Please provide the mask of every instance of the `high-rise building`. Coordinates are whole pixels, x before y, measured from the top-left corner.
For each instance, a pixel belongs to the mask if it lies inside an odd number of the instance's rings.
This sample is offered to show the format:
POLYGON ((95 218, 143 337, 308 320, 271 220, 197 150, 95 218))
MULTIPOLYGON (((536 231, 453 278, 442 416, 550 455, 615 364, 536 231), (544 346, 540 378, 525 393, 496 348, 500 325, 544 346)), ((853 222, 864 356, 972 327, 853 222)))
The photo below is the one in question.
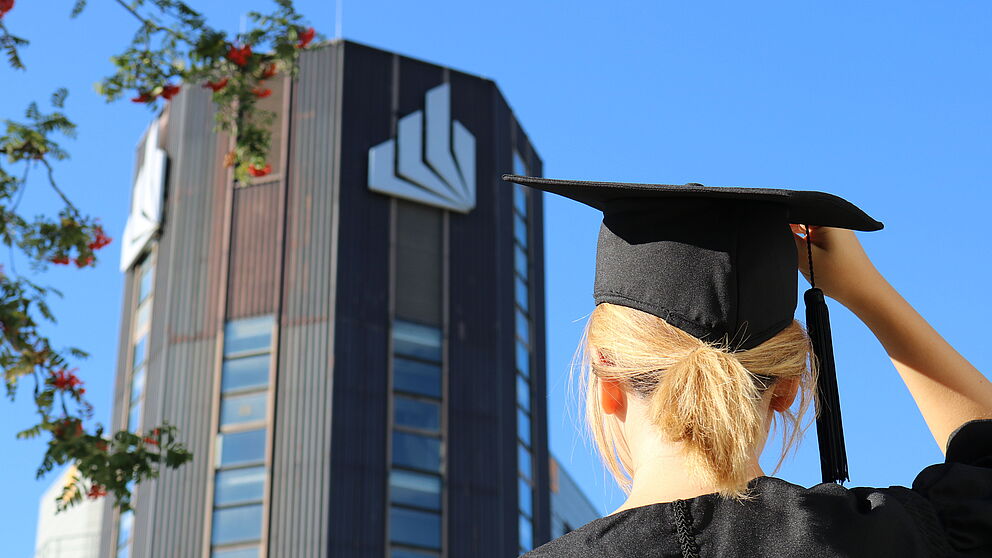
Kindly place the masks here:
POLYGON ((539 192, 502 183, 502 172, 541 175, 543 164, 494 81, 349 41, 335 40, 301 54, 299 78, 272 77, 261 108, 275 111, 270 174, 237 188, 223 161, 232 138, 212 132, 214 108, 208 90, 189 83, 166 107, 139 142, 131 212, 124 235, 121 266, 126 275, 113 426, 139 429, 165 420, 177 425, 194 461, 136 489, 133 513, 120 514, 105 506, 101 556, 127 557, 303 558, 308 557, 508 557, 548 540, 552 534, 546 416, 542 197, 539 192))
POLYGON ((57 512, 55 503, 77 472, 75 467, 68 467, 56 478, 42 496, 39 502, 38 518, 34 558, 98 558, 103 510, 99 502, 87 499, 61 512, 57 512))
POLYGON ((550 459, 550 474, 549 479, 551 518, 551 538, 557 538, 601 516, 599 514, 575 481, 560 464, 553 455, 550 459))

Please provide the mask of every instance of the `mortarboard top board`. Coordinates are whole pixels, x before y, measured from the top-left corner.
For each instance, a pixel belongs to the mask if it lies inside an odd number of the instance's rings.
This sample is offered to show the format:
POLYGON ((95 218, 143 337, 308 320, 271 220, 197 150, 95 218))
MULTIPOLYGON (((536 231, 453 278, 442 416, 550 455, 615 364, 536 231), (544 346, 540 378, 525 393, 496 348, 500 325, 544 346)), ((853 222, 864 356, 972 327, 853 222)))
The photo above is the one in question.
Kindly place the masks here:
MULTIPOLYGON (((657 316, 676 327, 705 341, 723 341, 732 352, 756 347, 792 323, 797 305, 796 273, 798 269, 796 248, 790 224, 834 227, 873 232, 884 226, 853 204, 835 195, 816 191, 758 188, 707 187, 699 184, 674 185, 567 180, 504 174, 503 180, 568 197, 604 212, 598 240, 594 289, 595 304, 606 302, 631 307, 657 316)), ((817 426, 824 483, 848 479, 826 304, 815 284, 806 294, 807 326, 819 365, 817 426)))

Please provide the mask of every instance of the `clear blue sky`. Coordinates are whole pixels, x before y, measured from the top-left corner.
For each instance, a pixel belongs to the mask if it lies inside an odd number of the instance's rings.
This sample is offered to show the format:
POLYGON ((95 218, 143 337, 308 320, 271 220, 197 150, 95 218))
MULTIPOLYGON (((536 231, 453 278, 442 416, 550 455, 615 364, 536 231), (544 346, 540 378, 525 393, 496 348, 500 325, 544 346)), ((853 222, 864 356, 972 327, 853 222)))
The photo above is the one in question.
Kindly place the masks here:
MULTIPOLYGON (((343 34, 347 38, 495 79, 544 160, 546 177, 817 189, 843 195, 886 224, 885 230, 860 237, 885 277, 966 357, 983 371, 992 369, 987 319, 992 307, 985 285, 992 269, 986 220, 992 197, 992 110, 990 78, 992 5, 981 2, 698 2, 495 2, 351 0, 344 4, 343 34)), ((5 19, 10 28, 34 41, 23 53, 28 73, 0 69, 0 118, 19 117, 31 98, 45 103, 56 86, 70 87, 67 110, 80 127, 78 140, 65 142, 74 158, 56 168, 59 180, 86 211, 101 218, 117 240, 127 211, 134 147, 151 114, 128 101, 106 106, 91 86, 110 71, 109 56, 123 49, 136 25, 113 1, 95 0, 79 20, 68 19, 72 2, 21 2, 5 19)), ((842 306, 830 304, 853 485, 908 485, 920 469, 942 458, 905 388, 872 333, 842 306)), ((591 446, 576 432, 577 403, 566 400, 568 366, 592 302, 591 290, 598 212, 562 198, 546 196, 549 406, 551 447, 604 514, 623 502, 592 456, 591 446)), ((115 241, 96 270, 55 269, 40 279, 63 290, 66 298, 54 305, 62 321, 50 330, 58 343, 85 347, 93 356, 80 366, 100 422, 109 416, 122 284, 115 241)), ((31 556, 38 498, 53 476, 35 483, 34 470, 44 449, 39 443, 14 441, 14 432, 31 422, 29 401, 0 402, 0 453, 5 484, 0 523, 7 557, 31 556)), ((805 486, 819 481, 815 436, 814 431, 778 475, 805 486)), ((266 8, 268 1, 229 2, 195 1, 215 26, 236 31, 241 11, 266 8)), ((333 2, 310 0, 296 3, 318 29, 331 37, 335 27, 333 2)), ((37 173, 27 205, 30 214, 55 204, 37 173)))

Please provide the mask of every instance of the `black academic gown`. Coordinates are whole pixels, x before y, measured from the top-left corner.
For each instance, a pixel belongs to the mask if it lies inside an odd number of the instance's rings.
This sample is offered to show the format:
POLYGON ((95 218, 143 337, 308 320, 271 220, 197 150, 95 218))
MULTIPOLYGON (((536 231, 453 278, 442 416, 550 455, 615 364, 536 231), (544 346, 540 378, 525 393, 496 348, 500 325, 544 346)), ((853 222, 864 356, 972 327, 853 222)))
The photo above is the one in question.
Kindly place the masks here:
POLYGON ((930 466, 919 473, 910 488, 895 486, 887 488, 847 488, 831 483, 805 488, 774 477, 759 477, 751 481, 753 499, 746 501, 726 500, 713 493, 675 502, 653 504, 629 509, 591 522, 528 553, 523 558, 680 558, 793 557, 802 558, 839 557, 992 557, 992 419, 968 422, 950 436, 944 463, 930 466))

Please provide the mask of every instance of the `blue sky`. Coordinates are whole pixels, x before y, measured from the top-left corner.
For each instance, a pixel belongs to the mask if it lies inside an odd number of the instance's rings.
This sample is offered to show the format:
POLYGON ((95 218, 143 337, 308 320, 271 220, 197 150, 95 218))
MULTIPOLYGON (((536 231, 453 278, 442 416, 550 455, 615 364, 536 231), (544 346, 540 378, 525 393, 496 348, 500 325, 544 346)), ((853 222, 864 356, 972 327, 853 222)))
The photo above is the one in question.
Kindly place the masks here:
MULTIPOLYGON (((886 225, 883 231, 859 235, 882 274, 966 357, 982 371, 992 366, 984 318, 992 309, 984 287, 990 274, 987 219, 992 181, 991 4, 976 2, 671 2, 507 1, 486 3, 427 0, 421 2, 345 1, 342 31, 346 38, 495 79, 544 160, 546 176, 581 179, 817 189, 848 197, 886 225)), ((135 145, 151 113, 127 101, 107 106, 91 86, 111 70, 108 57, 123 49, 136 25, 114 2, 93 0, 78 20, 68 19, 71 3, 19 2, 4 21, 34 43, 23 51, 27 74, 0 68, 0 118, 19 118, 30 99, 45 104, 56 86, 70 87, 66 110, 79 125, 79 138, 65 143, 74 158, 56 167, 60 182, 86 212, 101 217, 111 235, 119 239, 127 209, 135 145)), ((909 485, 919 470, 942 457, 899 377, 873 334, 842 306, 830 302, 852 485, 909 485)), ((551 447, 602 512, 609 513, 623 501, 578 431, 578 402, 566 398, 568 367, 592 303, 591 291, 598 212, 566 199, 546 195, 549 413, 551 447)), ((99 421, 108 422, 122 291, 115 241, 96 270, 53 269, 40 280, 63 290, 66 298, 54 304, 61 322, 49 330, 59 344, 81 346, 93 354, 81 367, 99 421)), ((23 400, 0 403, 0 449, 6 486, 0 522, 8 557, 31 556, 38 498, 54 475, 35 483, 34 470, 44 449, 39 443, 14 441, 14 432, 31 422, 30 405, 23 400)), ((778 475, 805 486, 820 480, 814 430, 778 475)), ((243 11, 267 8, 268 1, 229 2, 195 1, 215 26, 236 31, 243 11)), ((334 3, 307 0, 296 5, 321 32, 334 35, 334 3)), ((54 207, 54 199, 36 172, 25 206, 30 214, 54 207)), ((770 472, 776 448, 770 445, 763 461, 770 472)))

